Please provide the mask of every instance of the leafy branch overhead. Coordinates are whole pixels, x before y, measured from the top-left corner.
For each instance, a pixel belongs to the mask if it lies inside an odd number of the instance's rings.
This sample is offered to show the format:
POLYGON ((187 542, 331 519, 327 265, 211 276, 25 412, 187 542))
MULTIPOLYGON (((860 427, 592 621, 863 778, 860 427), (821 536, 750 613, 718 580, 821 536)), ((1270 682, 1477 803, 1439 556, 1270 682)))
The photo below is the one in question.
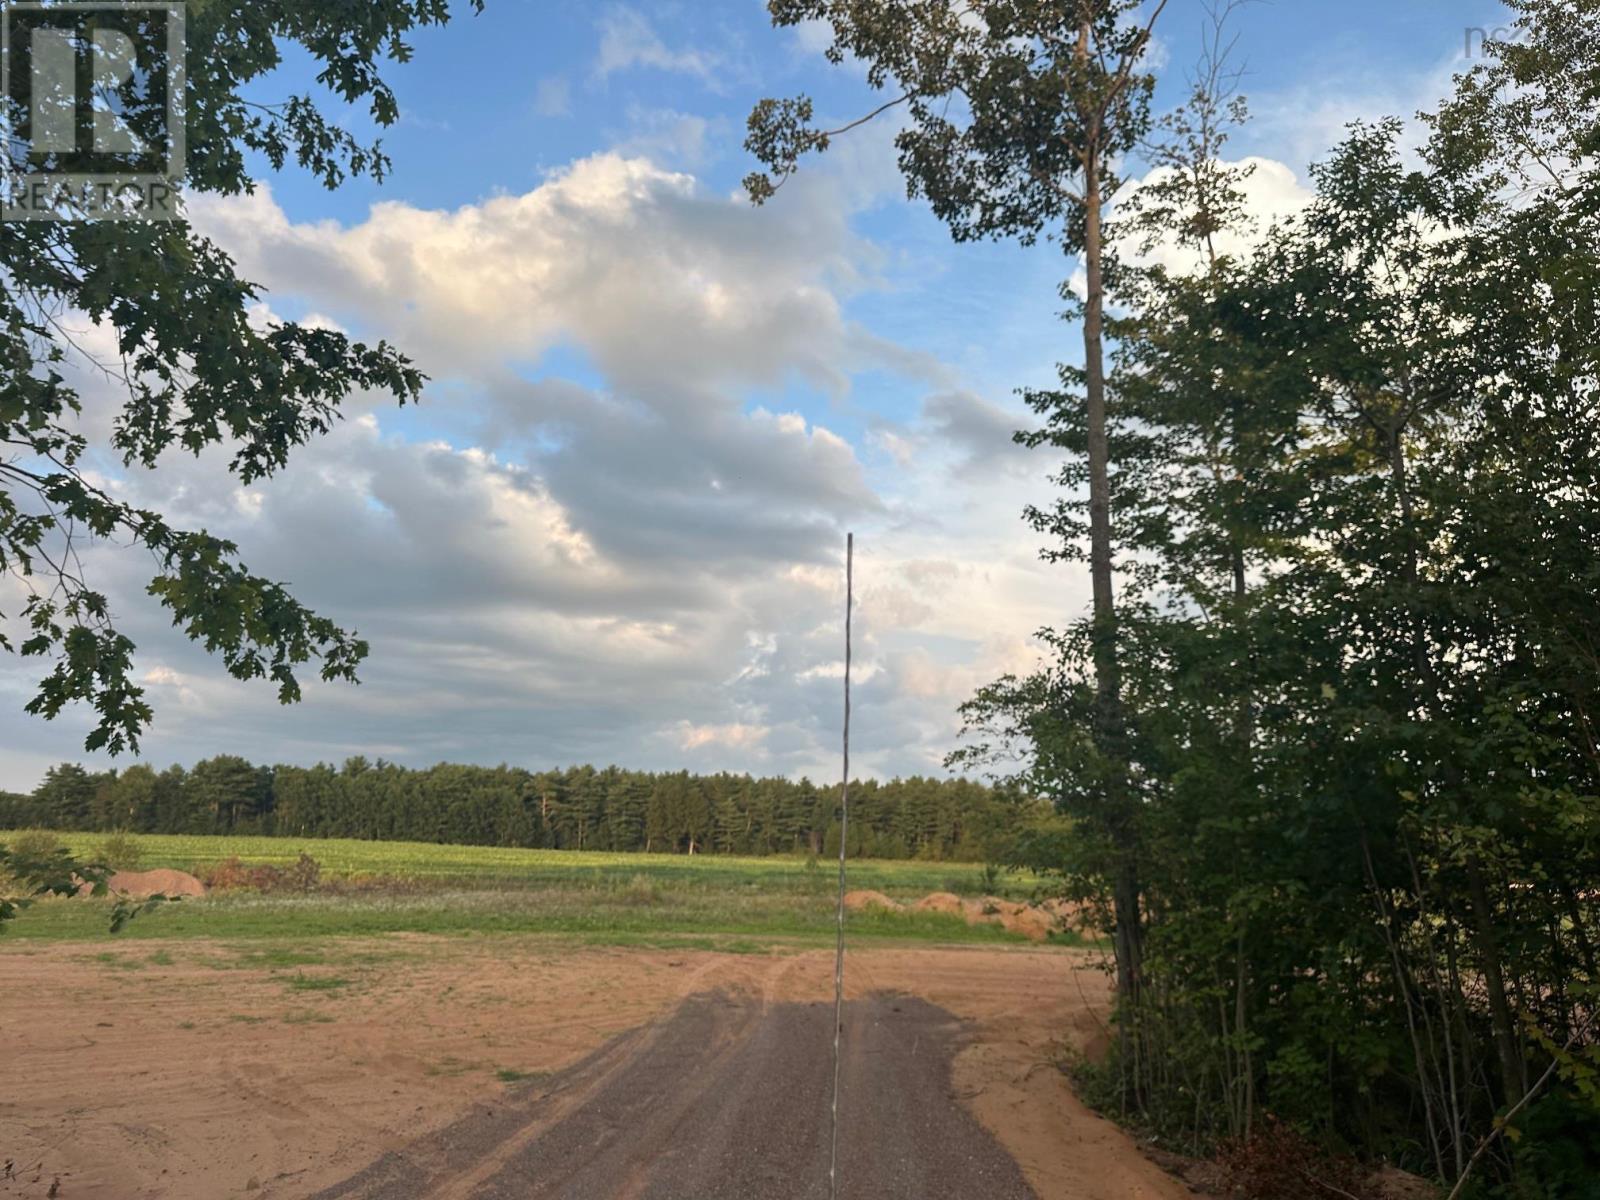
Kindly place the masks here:
MULTIPOLYGON (((1154 80, 1139 68, 1167 0, 917 0, 769 0, 771 19, 781 28, 821 21, 833 34, 826 56, 834 65, 856 60, 864 66, 869 87, 892 97, 863 115, 830 128, 818 128, 811 98, 763 99, 750 114, 746 147, 764 168, 744 181, 752 200, 765 203, 796 172, 806 155, 825 151, 833 139, 876 118, 904 109, 903 123, 894 140, 910 197, 926 199, 958 240, 1013 236, 1029 243, 1061 222, 1079 225, 1078 211, 1088 198, 1087 160, 1111 161, 1135 148, 1148 124, 1148 104, 1154 80)), ((1107 174, 1101 185, 1109 196, 1121 181, 1107 174)))
MULTIPOLYGON (((299 604, 283 584, 250 572, 228 540, 174 526, 163 514, 128 503, 103 484, 108 468, 156 466, 167 454, 220 450, 245 486, 285 468, 296 449, 329 432, 352 394, 379 392, 404 405, 418 400, 426 376, 394 347, 295 322, 252 320, 261 291, 238 275, 229 254, 183 223, 25 223, 9 223, 0 250, 0 499, 0 568, 17 586, 18 606, 0 614, 0 649, 55 661, 26 710, 48 719, 79 703, 97 714, 87 749, 133 750, 155 715, 134 672, 135 645, 119 628, 111 599, 88 575, 85 550, 112 544, 149 553, 156 569, 147 591, 184 633, 218 656, 234 678, 271 680, 285 704, 301 698, 300 669, 310 663, 323 680, 353 680, 368 648, 357 636, 299 604), (87 321, 110 334, 115 351, 96 356, 74 331, 87 321), (107 402, 115 408, 102 441, 90 439, 107 402), (79 379, 96 378, 96 394, 84 397, 79 379), (102 399, 100 383, 119 398, 102 399)), ((395 122, 399 109, 382 67, 410 59, 409 34, 450 18, 446 0, 374 0, 355 9, 318 0, 220 0, 187 10, 187 191, 231 195, 253 189, 246 156, 258 152, 276 169, 293 163, 333 189, 354 174, 382 177, 389 165, 380 144, 364 145, 310 94, 267 105, 244 97, 247 88, 279 67, 289 46, 297 46, 320 65, 316 80, 341 105, 362 105, 380 127, 395 122)))

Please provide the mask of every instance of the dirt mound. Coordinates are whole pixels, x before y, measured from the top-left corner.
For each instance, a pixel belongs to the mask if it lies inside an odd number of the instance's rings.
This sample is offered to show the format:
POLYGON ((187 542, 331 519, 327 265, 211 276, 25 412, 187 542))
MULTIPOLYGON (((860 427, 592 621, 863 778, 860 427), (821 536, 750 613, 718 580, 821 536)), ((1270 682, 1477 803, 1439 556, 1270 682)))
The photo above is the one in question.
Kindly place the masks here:
POLYGON ((1011 932, 1021 934, 1034 941, 1046 941, 1054 930, 1060 928, 1057 919, 1049 913, 1041 909, 1032 907, 1024 907, 1021 911, 1009 914, 1003 914, 1000 919, 1001 926, 1011 932))
POLYGON ((847 893, 844 899, 845 906, 850 911, 863 911, 873 909, 881 909, 891 911, 901 911, 903 906, 883 893, 870 890, 858 890, 847 893))
POLYGON ((931 912, 949 915, 963 915, 964 911, 961 898, 952 893, 940 892, 931 894, 916 902, 912 907, 919 912, 931 912))
POLYGON ((204 896, 207 889, 201 881, 188 873, 171 869, 157 869, 143 872, 118 872, 111 877, 108 883, 110 892, 140 898, 157 895, 195 897, 204 896))
POLYGON ((1035 941, 1046 941, 1054 930, 1061 928, 1061 923, 1054 913, 1045 908, 994 897, 961 901, 961 909, 969 925, 986 924, 997 924, 1011 932, 1018 933, 1035 941))

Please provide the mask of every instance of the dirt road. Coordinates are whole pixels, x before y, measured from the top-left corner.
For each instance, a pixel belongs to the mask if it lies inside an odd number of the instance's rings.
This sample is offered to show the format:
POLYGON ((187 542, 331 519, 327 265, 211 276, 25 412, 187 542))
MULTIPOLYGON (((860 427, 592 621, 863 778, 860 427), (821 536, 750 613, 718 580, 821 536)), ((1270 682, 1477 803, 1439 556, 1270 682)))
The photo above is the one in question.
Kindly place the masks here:
MULTIPOLYGON (((757 998, 722 993, 689 999, 666 1022, 621 1036, 568 1071, 473 1112, 443 1130, 382 1158, 349 1181, 318 1193, 315 1200, 425 1200, 472 1197, 489 1200, 826 1200, 828 1191, 831 1006, 824 1003, 765 1006, 757 998)), ((847 1004, 841 1100, 840 1195, 861 1200, 1035 1200, 1017 1164, 950 1094, 951 1061, 964 1035, 961 1023, 938 1008, 913 998, 878 996, 847 1004)))
MULTIPOLYGON (((0 944, 0 1155, 18 1168, 0 1181, 0 1200, 42 1200, 59 1180, 58 1200, 376 1200, 385 1196, 678 1197, 751 1200, 821 1196, 830 1059, 832 951, 773 949, 770 953, 584 948, 552 938, 397 936, 284 944, 124 941, 83 945, 0 944)), ((1064 1048, 1090 1049, 1102 1035, 1108 981, 1086 954, 1049 948, 859 947, 846 965, 845 1196, 1078 1200, 1190 1200, 1188 1190, 1147 1162, 1122 1132, 1083 1108, 1056 1065, 1064 1048)))

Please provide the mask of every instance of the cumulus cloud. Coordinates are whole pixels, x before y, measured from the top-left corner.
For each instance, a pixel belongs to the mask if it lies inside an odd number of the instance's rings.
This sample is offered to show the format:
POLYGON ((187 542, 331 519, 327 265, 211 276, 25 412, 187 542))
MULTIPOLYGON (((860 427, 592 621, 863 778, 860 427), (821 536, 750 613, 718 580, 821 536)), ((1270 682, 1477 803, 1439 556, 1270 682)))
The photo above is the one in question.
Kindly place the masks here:
MULTIPOLYGON (((1216 239, 1218 253, 1236 257, 1245 255, 1273 225, 1297 214, 1311 202, 1315 194, 1308 181, 1282 160, 1257 156, 1249 156, 1226 163, 1241 173, 1237 185, 1242 196, 1243 222, 1239 227, 1221 232, 1216 239)), ((1182 246, 1170 238, 1146 249, 1141 239, 1126 236, 1118 241, 1117 251, 1130 262, 1142 265, 1159 265, 1176 274, 1189 274, 1204 268, 1206 258, 1199 248, 1182 246)), ((1139 191, 1172 176, 1173 167, 1156 167, 1133 181, 1117 203, 1125 212, 1139 191)), ((1072 293, 1082 300, 1087 294, 1087 275, 1082 265, 1076 263, 1067 283, 1072 293)))
POLYGON ((851 370, 872 364, 882 355, 872 336, 843 319, 840 298, 867 284, 876 253, 848 231, 845 214, 816 188, 813 201, 760 211, 734 198, 708 195, 688 174, 666 171, 646 159, 607 153, 580 160, 532 191, 441 212, 389 201, 375 206, 361 225, 291 224, 266 187, 244 200, 202 200, 193 205, 195 222, 236 254, 246 275, 279 292, 317 295, 336 316, 350 313, 408 347, 435 375, 469 369, 486 355, 530 361, 562 341, 580 342, 602 371, 622 385, 691 384, 777 384, 791 371, 813 385, 843 391, 851 370))
MULTIPOLYGON (((140 668, 159 714, 145 753, 160 763, 234 750, 261 761, 307 761, 363 754, 422 764, 442 759, 537 764, 583 761, 830 775, 835 771, 843 610, 842 533, 858 531, 859 769, 873 774, 937 770, 956 728, 955 707, 987 673, 1000 631, 1023 646, 1031 629, 1070 610, 1017 519, 1027 482, 1020 473, 962 470, 1009 455, 1012 417, 970 392, 937 392, 913 425, 858 435, 897 463, 885 478, 833 420, 863 371, 925 384, 950 377, 936 360, 860 330, 845 314, 850 296, 876 285, 880 252, 848 229, 849 196, 819 174, 761 212, 637 153, 580 159, 530 191, 442 211, 384 202, 355 223, 293 221, 271 193, 195 203, 195 222, 271 292, 254 320, 293 310, 365 338, 384 337, 413 353, 433 380, 415 414, 363 397, 335 432, 300 451, 285 474, 244 489, 225 473, 226 448, 195 458, 171 454, 153 472, 106 464, 108 484, 128 499, 239 543, 252 570, 289 583, 306 603, 358 629, 373 647, 360 689, 309 682, 305 704, 281 710, 268 689, 230 680, 141 597, 151 564, 114 546, 90 549, 87 565, 141 649, 140 668)), ((26 683, 14 671, 0 685, 6 725, 27 722, 34 752, 7 757, 1 785, 28 786, 51 758, 77 757, 87 719, 76 713, 46 727, 19 715, 26 683)))

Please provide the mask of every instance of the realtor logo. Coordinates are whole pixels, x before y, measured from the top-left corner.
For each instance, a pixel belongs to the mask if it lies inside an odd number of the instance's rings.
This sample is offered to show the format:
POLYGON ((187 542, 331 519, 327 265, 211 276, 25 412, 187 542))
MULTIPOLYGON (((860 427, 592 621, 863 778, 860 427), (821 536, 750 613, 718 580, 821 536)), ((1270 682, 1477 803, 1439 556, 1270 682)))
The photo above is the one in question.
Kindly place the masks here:
POLYGON ((0 126, 5 138, 4 180, 0 185, 0 220, 171 220, 179 217, 178 186, 185 169, 185 17, 183 0, 58 0, 54 2, 0 1, 0 126))

